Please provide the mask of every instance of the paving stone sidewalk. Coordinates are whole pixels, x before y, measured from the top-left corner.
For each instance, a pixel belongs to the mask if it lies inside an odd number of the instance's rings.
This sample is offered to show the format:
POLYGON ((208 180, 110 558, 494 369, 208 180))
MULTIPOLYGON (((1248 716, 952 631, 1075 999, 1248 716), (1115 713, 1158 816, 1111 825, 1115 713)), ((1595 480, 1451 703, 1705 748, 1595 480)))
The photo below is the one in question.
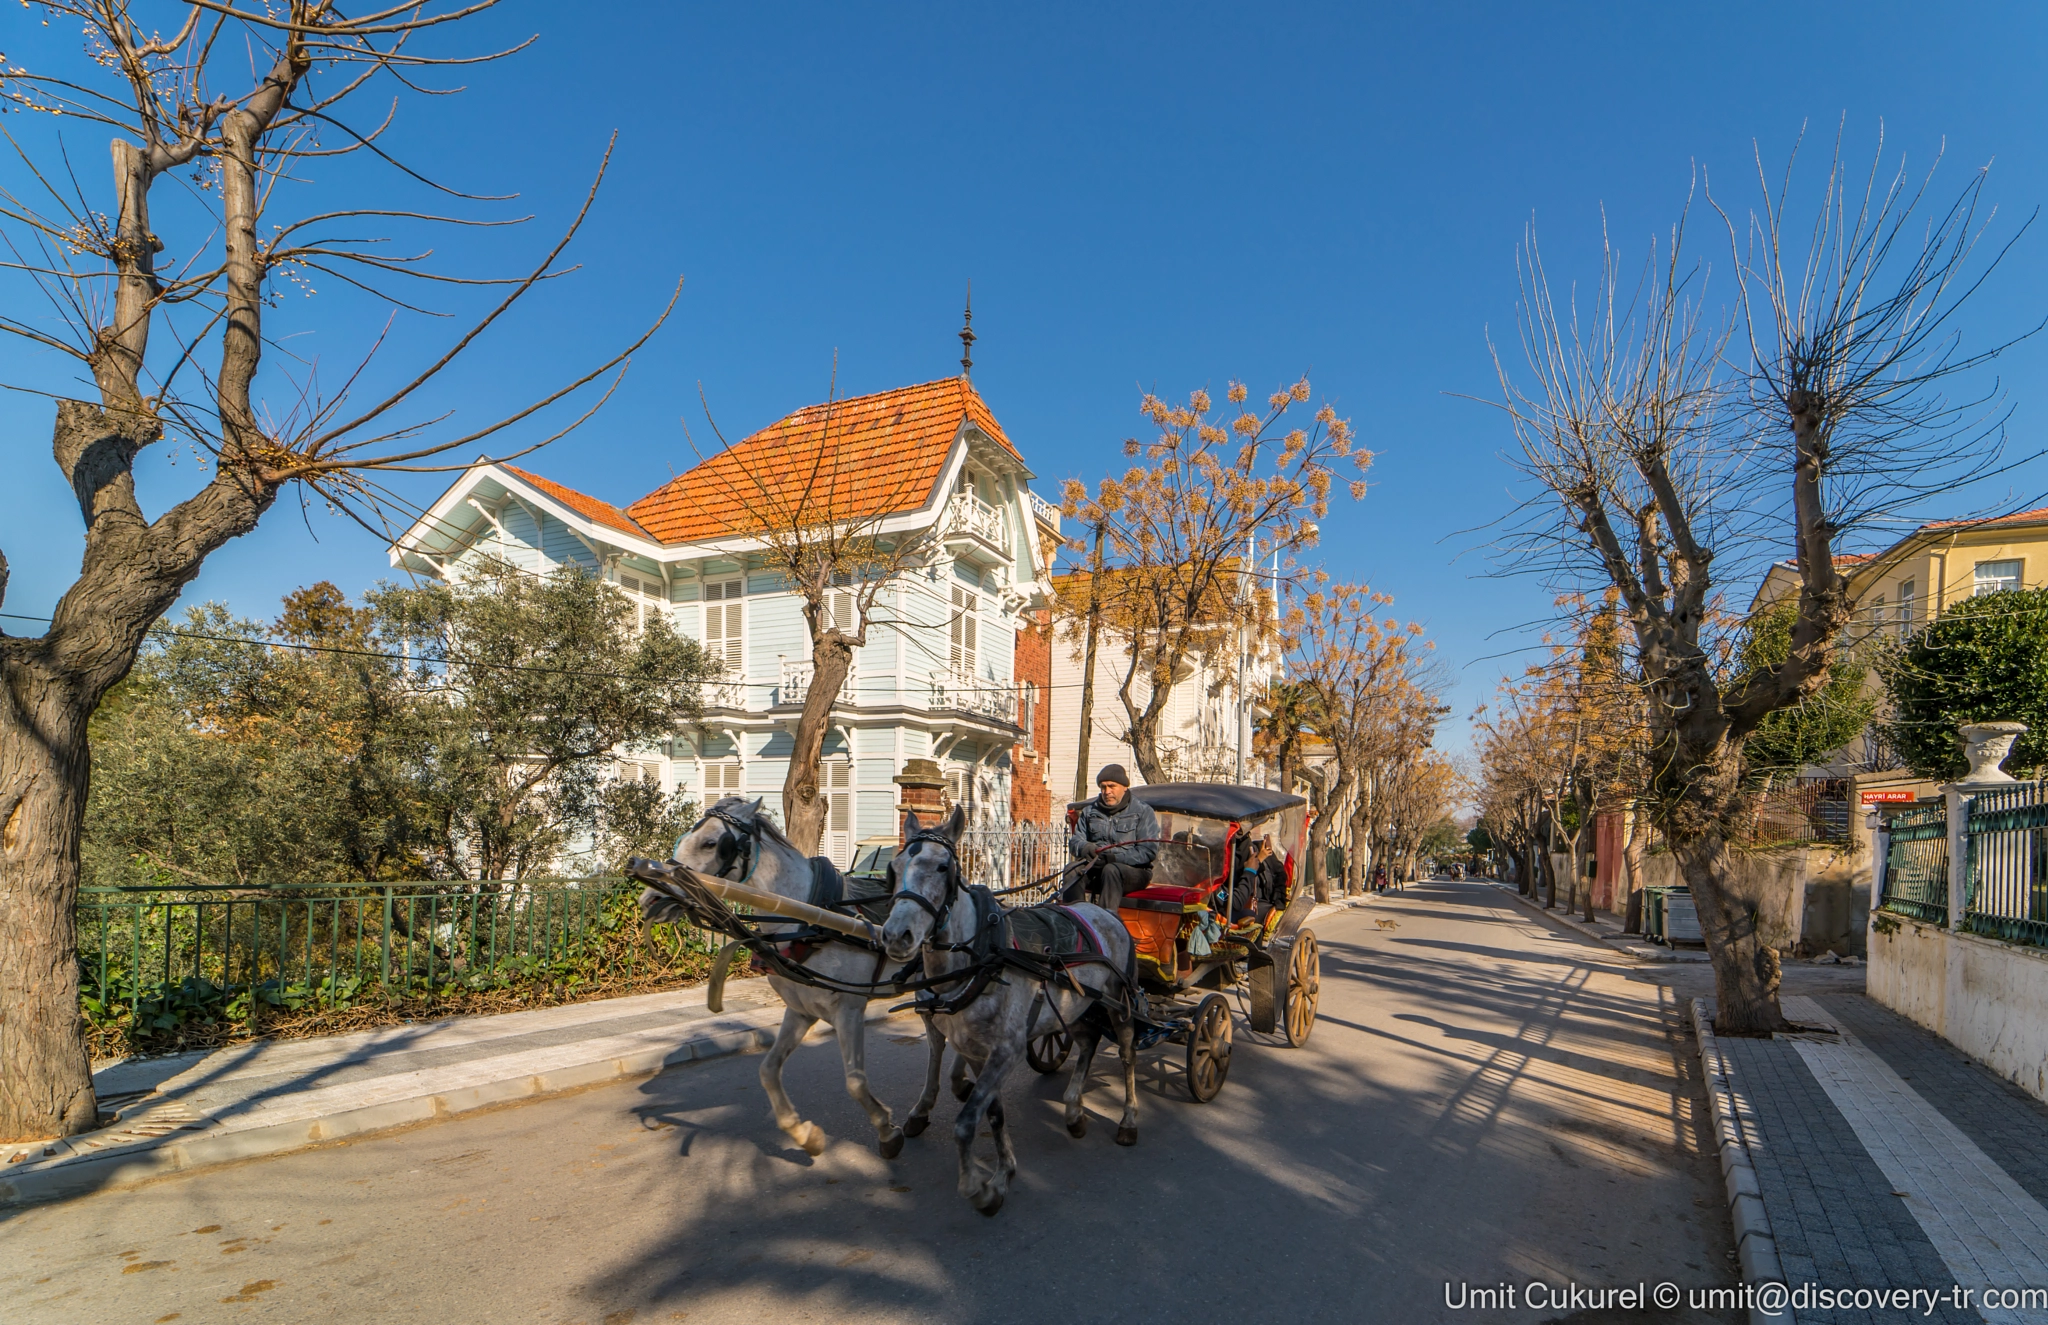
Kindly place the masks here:
MULTIPOLYGON (((102 1107, 117 1114, 106 1129, 61 1142, 0 1146, 0 1206, 71 1195, 212 1164, 270 1154, 563 1090, 655 1073, 680 1063, 767 1047, 784 1011, 764 978, 731 981, 722 1014, 708 1012, 703 987, 489 1016, 452 1018, 316 1039, 250 1042, 214 1051, 119 1062, 94 1073, 102 1107)), ((887 1016, 888 1000, 870 1004, 870 1020, 887 1016)))
POLYGON ((2048 1108, 1935 1037, 1859 993, 1785 997, 1786 1014, 1800 1024, 1828 1030, 1761 1040, 1717 1037, 1786 1281, 1791 1288, 1938 1290, 1943 1299, 1909 1310, 1885 1307, 1796 1308, 1777 1318, 1809 1322, 2048 1322, 2048 1306, 1984 1306, 1984 1289, 2036 1289, 2039 1304, 2048 1286, 2048 1108), (1971 1290, 1966 1306, 1955 1298, 1957 1288, 1971 1290))

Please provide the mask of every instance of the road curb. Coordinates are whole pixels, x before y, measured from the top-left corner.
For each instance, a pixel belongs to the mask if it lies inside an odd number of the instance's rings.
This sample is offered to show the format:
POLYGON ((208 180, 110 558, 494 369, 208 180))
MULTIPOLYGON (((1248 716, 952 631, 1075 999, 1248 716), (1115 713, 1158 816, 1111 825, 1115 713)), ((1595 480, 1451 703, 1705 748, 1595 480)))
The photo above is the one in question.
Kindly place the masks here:
MULTIPOLYGON (((1765 1284, 1785 1284, 1783 1268, 1760 1189, 1754 1165, 1742 1135, 1733 1088, 1712 1027, 1712 1017, 1704 998, 1691 999, 1691 1012, 1713 1120, 1737 1250, 1738 1263, 1745 1284, 1755 1291, 1765 1284)), ((1753 1303, 1749 1309, 1750 1325, 1775 1325, 1792 1318, 1788 1310, 1772 1316, 1753 1303)))
POLYGON ((1681 952, 1672 948, 1655 946, 1637 934, 1621 936, 1604 934, 1570 914, 1544 908, 1509 885, 1494 881, 1493 886, 1533 913, 1562 925, 1617 952, 1640 961, 1659 963, 1705 962, 1709 959, 1705 953, 1681 952))
MULTIPOLYGON (((765 1050, 773 1043, 783 1010, 779 1007, 759 1012, 769 1024, 734 1028, 728 1019, 718 1030, 690 1035, 672 1046, 567 1064, 538 1073, 526 1072, 454 1089, 424 1089, 418 1095, 280 1123, 197 1133, 180 1129, 96 1154, 64 1156, 41 1164, 26 1163, 0 1176, 0 1209, 133 1185, 163 1176, 252 1158, 273 1156, 393 1128, 453 1117, 476 1110, 614 1082, 646 1078, 682 1064, 765 1050)), ((869 1022, 886 1018, 886 1011, 870 1011, 869 1022)))

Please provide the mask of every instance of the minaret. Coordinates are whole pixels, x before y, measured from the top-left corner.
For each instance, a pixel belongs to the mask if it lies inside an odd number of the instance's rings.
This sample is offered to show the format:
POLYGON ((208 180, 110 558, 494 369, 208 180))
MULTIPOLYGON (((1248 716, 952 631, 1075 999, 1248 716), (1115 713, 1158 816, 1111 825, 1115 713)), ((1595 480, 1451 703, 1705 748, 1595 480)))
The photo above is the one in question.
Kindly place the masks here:
POLYGON ((962 331, 958 334, 963 346, 963 356, 960 362, 963 369, 963 376, 971 377, 972 360, 971 355, 972 345, 977 338, 971 328, 972 315, 971 306, 971 282, 969 282, 962 331))

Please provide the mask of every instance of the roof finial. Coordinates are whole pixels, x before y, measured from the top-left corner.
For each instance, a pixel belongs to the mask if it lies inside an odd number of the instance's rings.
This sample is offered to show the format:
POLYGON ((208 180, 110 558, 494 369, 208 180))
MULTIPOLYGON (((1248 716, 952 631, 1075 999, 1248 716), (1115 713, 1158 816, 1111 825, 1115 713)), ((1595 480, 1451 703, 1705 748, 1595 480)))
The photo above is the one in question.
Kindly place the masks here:
POLYGON ((959 336, 963 346, 963 356, 960 362, 963 368, 963 376, 971 377, 972 360, 971 355, 972 345, 977 338, 971 328, 972 315, 971 304, 971 280, 968 284, 963 326, 959 336))

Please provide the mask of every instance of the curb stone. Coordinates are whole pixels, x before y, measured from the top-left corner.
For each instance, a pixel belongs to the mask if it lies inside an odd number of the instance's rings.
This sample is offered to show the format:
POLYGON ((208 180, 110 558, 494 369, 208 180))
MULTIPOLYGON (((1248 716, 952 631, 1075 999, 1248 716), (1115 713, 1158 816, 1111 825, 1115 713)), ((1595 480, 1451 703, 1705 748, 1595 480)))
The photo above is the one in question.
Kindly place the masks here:
MULTIPOLYGON (((1707 1089, 1737 1248, 1738 1264, 1745 1284, 1755 1288, 1767 1283, 1785 1284, 1782 1263, 1761 1194, 1756 1172, 1741 1131, 1733 1089, 1712 1026, 1712 1017, 1704 997, 1691 999, 1691 1012, 1707 1089)), ((1749 1308, 1750 1325, 1776 1325, 1793 1319, 1789 1306, 1777 1315, 1770 1315, 1754 1304, 1749 1308)))
POLYGON ((1623 954, 1643 961, 1667 963, 1705 962, 1709 960, 1705 951, 1683 950, 1655 945, 1640 935, 1607 934, 1566 913, 1545 909, 1507 884, 1491 881, 1492 885, 1532 912, 1560 924, 1623 954))
MULTIPOLYGON (((395 1128, 451 1118, 472 1111, 614 1082, 644 1079, 686 1063, 764 1051, 773 1044, 784 1009, 778 1004, 726 1015, 668 1044, 595 1055, 584 1061, 551 1062, 535 1071, 508 1065, 502 1077, 436 1085, 424 1078, 417 1093, 267 1124, 224 1128, 176 1103, 146 1097, 122 1110, 116 1125, 49 1146, 59 1153, 9 1165, 0 1172, 0 1210, 133 1185, 164 1176, 254 1158, 273 1156, 395 1128)), ((1310 918, 1323 918, 1346 912, 1351 900, 1319 905, 1310 918)), ((887 1020, 889 1000, 877 1000, 869 1006, 868 1023, 887 1020)))
MULTIPOLYGON (((125 1126, 100 1135, 115 1143, 81 1153, 74 1143, 55 1159, 27 1162, 0 1173, 0 1209, 137 1184, 154 1178, 251 1158, 272 1156, 392 1128, 449 1118, 474 1110, 571 1091, 593 1085, 648 1078, 680 1064, 766 1050, 773 1043, 783 1010, 779 1006, 730 1017, 669 1045, 507 1074, 504 1078, 437 1090, 425 1081, 419 1094, 272 1124, 198 1132, 209 1120, 185 1116, 160 1134, 120 1138, 125 1126)), ((152 1109, 148 1100, 134 1107, 134 1127, 142 1131, 152 1109)), ((869 1022, 887 1018, 882 1006, 871 1006, 869 1022)))

